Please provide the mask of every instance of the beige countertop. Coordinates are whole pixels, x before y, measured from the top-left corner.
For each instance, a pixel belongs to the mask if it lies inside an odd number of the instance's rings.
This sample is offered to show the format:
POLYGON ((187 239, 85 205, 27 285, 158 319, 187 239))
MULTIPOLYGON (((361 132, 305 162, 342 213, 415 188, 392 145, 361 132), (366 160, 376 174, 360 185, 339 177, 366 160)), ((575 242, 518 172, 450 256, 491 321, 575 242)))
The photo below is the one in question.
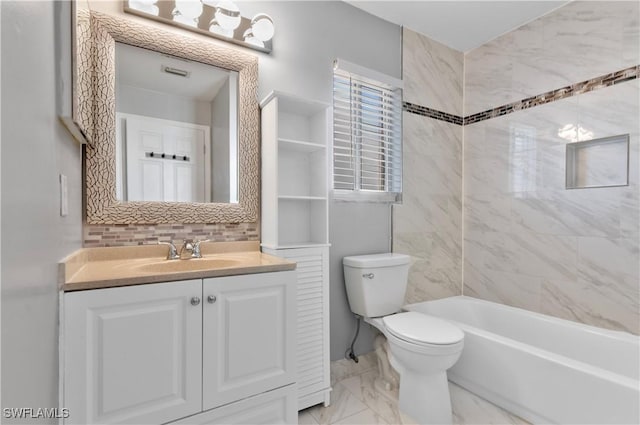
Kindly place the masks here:
POLYGON ((201 244, 202 259, 166 260, 168 247, 161 245, 149 245, 125 247, 97 248, 88 248, 80 249, 63 260, 59 268, 59 280, 63 291, 71 291, 114 287, 183 280, 280 271, 295 269, 296 263, 285 259, 261 253, 259 249, 259 242, 214 242, 201 244))

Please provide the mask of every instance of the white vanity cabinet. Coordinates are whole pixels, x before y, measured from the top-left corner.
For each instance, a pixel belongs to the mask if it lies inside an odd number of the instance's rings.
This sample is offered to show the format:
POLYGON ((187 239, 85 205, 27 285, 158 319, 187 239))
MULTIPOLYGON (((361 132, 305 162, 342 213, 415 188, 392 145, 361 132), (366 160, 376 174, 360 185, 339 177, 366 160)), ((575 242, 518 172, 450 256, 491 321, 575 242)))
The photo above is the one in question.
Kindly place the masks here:
POLYGON ((121 423, 158 424, 179 420, 183 423, 253 423, 256 417, 271 417, 277 423, 295 423, 297 413, 295 382, 295 289, 296 271, 276 272, 80 291, 64 293, 62 303, 63 375, 63 405, 71 413, 65 424, 121 423))
POLYGON ((205 279, 203 286, 205 303, 203 307, 203 373, 206 378, 203 384, 203 409, 205 410, 295 382, 295 337, 296 303, 295 272, 276 273, 236 276, 205 279))

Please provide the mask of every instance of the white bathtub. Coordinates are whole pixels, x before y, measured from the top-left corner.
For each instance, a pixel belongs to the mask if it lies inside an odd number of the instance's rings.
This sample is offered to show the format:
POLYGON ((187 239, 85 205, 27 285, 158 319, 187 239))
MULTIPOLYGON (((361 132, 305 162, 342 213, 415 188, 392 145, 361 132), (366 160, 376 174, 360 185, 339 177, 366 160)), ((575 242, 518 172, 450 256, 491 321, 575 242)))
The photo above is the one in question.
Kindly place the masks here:
POLYGON ((405 309, 445 318, 459 325, 465 332, 464 350, 460 359, 449 372, 450 380, 491 402, 534 423, 585 424, 640 424, 640 346, 638 337, 627 333, 602 329, 473 298, 459 296, 439 300, 407 305, 405 309))

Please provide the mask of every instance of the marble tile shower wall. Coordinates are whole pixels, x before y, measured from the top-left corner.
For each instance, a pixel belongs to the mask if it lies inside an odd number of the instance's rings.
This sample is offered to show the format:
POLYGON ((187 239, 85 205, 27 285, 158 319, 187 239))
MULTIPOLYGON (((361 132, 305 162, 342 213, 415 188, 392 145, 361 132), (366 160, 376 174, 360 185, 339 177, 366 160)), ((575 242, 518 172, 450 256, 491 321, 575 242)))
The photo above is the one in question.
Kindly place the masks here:
MULTIPOLYGON (((640 82, 636 79, 510 114, 464 126, 464 294, 601 327, 640 333, 640 261, 639 148, 640 82), (571 141, 585 140, 630 133, 629 186, 621 187, 565 190, 565 144, 571 141)), ((474 113, 639 63, 638 2, 575 2, 471 52, 466 57, 465 113, 474 113)))
MULTIPOLYGON (((403 117, 404 164, 403 168, 403 203, 393 207, 393 251, 411 255, 413 264, 410 270, 407 302, 415 302, 461 294, 462 286, 462 126, 437 119, 405 111, 403 117)), ((462 111, 463 54, 405 28, 403 34, 403 61, 404 101, 449 114, 460 116, 462 111)))
POLYGON ((596 77, 638 65, 639 39, 639 3, 635 1, 574 1, 559 9, 497 38, 465 54, 464 116, 480 112, 596 77))

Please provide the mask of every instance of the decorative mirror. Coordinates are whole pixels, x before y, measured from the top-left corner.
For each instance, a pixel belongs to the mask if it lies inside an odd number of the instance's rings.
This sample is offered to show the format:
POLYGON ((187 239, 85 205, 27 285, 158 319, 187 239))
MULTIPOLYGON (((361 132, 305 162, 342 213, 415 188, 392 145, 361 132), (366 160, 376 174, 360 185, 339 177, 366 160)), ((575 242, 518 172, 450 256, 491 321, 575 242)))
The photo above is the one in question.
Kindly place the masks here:
POLYGON ((176 223, 233 223, 257 221, 259 192, 259 112, 257 100, 258 61, 256 57, 236 50, 97 12, 82 10, 78 12, 77 51, 77 119, 89 140, 86 147, 86 200, 87 222, 91 224, 176 223))

